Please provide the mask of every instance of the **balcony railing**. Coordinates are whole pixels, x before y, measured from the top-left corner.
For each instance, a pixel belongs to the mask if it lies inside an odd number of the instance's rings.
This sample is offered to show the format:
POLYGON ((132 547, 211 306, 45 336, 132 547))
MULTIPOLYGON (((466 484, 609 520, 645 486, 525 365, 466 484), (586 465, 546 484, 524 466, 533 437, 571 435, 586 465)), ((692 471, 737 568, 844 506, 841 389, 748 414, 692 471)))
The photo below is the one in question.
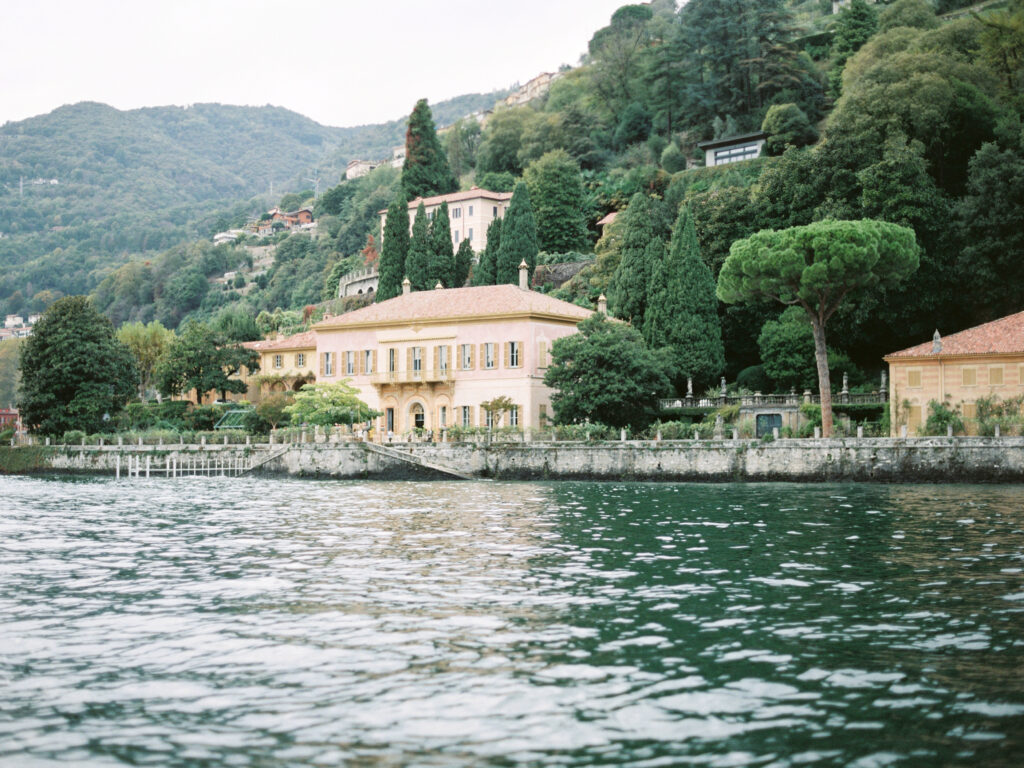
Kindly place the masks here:
MULTIPOLYGON (((794 392, 783 394, 763 394, 757 393, 737 396, 699 397, 694 396, 658 400, 660 410, 682 408, 717 408, 730 405, 739 405, 743 407, 770 406, 798 406, 803 403, 820 404, 820 395, 805 391, 802 395, 794 392)), ((858 404, 885 404, 888 400, 888 394, 885 390, 867 393, 833 392, 832 397, 833 405, 858 404)))
POLYGON ((372 374, 371 382, 375 385, 414 383, 423 383, 446 382, 452 380, 454 371, 450 368, 440 369, 407 370, 388 372, 381 372, 372 374))

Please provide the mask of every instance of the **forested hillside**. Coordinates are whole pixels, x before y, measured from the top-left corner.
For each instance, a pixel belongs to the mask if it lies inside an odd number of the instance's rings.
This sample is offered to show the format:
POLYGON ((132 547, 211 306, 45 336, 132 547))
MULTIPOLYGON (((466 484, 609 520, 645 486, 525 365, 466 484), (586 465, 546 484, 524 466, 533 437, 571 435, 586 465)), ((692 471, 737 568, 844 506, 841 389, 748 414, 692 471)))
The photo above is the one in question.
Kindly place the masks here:
MULTIPOLYGON (((90 292, 111 270, 128 261, 245 221, 276 202, 281 193, 308 186, 307 178, 319 175, 325 187, 338 181, 349 159, 390 157, 391 147, 402 142, 404 118, 384 124, 344 128, 326 127, 286 109, 274 107, 241 107, 212 104, 121 111, 95 102, 61 107, 48 114, 0 127, 0 298, 7 312, 38 310, 58 291, 65 294, 90 292), (272 182, 275 198, 268 194, 272 182)), ((476 109, 492 106, 503 93, 465 95, 436 106, 436 111, 453 119, 476 109)))

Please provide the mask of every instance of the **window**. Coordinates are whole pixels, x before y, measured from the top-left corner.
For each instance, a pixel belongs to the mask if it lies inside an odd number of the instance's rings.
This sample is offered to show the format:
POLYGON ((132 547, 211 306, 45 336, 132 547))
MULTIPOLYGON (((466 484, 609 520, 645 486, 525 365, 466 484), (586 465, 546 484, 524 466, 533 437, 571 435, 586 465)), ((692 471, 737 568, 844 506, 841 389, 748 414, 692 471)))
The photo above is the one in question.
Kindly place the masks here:
POLYGON ((461 208, 457 207, 452 209, 452 219, 457 219, 461 218, 461 208))
POLYGON ((389 348, 388 353, 389 353, 388 372, 392 373, 396 371, 396 350, 393 348, 389 348))
POLYGON ((484 426, 491 428, 494 426, 493 421, 493 412, 486 409, 485 414, 485 422, 484 426))
POLYGON ((474 231, 472 227, 468 229, 468 238, 472 244, 474 233, 474 231))
POLYGON ((295 365, 300 368, 305 366, 305 353, 297 353, 295 356, 295 365))
POLYGON ((907 372, 907 386, 910 388, 921 388, 921 369, 909 369, 907 372))
POLYGON ((273 366, 275 369, 279 369, 283 367, 283 355, 279 354, 275 354, 273 358, 273 366))
POLYGON ((373 354, 372 350, 364 350, 364 372, 367 374, 373 374, 373 354))
POLYGON ((495 368, 495 360, 494 343, 484 343, 484 361, 486 370, 495 368))
POLYGON ((545 368, 549 366, 548 343, 547 341, 540 341, 538 344, 538 368, 545 368))
POLYGON ((425 426, 425 416, 423 408, 420 404, 417 403, 412 406, 411 411, 414 428, 419 429, 423 429, 425 426))
POLYGON ((513 368, 520 367, 520 358, 521 342, 509 342, 509 367, 513 368))
POLYGON ((961 412, 964 419, 977 419, 977 408, 976 403, 963 403, 961 407, 961 412))
POLYGON ((333 365, 333 352, 325 352, 323 360, 323 376, 334 376, 333 365))
POLYGON ((461 420, 462 426, 466 427, 471 426, 471 407, 467 406, 461 406, 461 420))
POLYGON ((539 404, 539 426, 546 426, 547 418, 547 408, 546 404, 539 404))
POLYGON ((447 371, 448 367, 448 346, 440 346, 438 349, 438 366, 440 371, 447 371))
POLYGON ((474 209, 472 205, 468 205, 468 216, 472 218, 474 211, 474 209))
POLYGON ((922 424, 922 407, 919 405, 911 405, 909 409, 908 418, 908 434, 913 435, 917 434, 918 431, 922 424))
POLYGON ((492 214, 494 218, 498 218, 498 207, 494 205, 493 209, 493 213, 492 214))
POLYGON ((422 347, 412 347, 412 370, 416 372, 422 371, 422 347))
POLYGON ((453 238, 456 245, 459 243, 460 237, 460 233, 457 229, 453 233, 453 238))
POLYGON ((352 351, 346 351, 345 356, 345 369, 347 377, 355 374, 355 353, 352 351))
POLYGON ((1004 378, 1003 375, 1003 366, 994 366, 989 368, 989 382, 990 386, 1002 386, 1004 378))
POLYGON ((386 409, 386 431, 390 433, 394 431, 395 421, 395 409, 390 407, 386 409))
POLYGON ((519 407, 514 405, 510 408, 509 412, 509 426, 515 427, 519 425, 519 407))
POLYGON ((756 143, 748 144, 720 149, 715 151, 714 156, 714 165, 718 165, 742 161, 757 158, 760 153, 760 144, 756 143))
POLYGON ((439 409, 439 427, 447 427, 447 410, 446 406, 441 406, 439 409))
POLYGON ((473 363, 473 348, 471 344, 462 344, 460 347, 461 366, 463 370, 468 370, 472 369, 473 363))
POLYGON ((976 385, 976 368, 966 368, 962 368, 962 385, 966 387, 972 387, 976 385))

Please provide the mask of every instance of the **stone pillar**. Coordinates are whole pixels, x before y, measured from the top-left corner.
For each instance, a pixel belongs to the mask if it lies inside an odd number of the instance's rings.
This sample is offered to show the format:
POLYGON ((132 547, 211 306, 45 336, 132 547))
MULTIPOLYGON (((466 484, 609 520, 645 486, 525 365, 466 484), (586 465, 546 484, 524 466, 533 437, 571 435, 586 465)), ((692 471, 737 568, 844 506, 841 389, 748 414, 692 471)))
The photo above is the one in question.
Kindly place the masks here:
POLYGON ((246 446, 252 445, 251 444, 251 437, 248 435, 246 435, 246 446))
POLYGON ((598 298, 597 312, 607 315, 608 312, 607 307, 607 301, 606 296, 602 293, 598 298))
POLYGON ((884 369, 881 373, 881 388, 880 393, 882 401, 884 402, 888 401, 888 390, 887 373, 884 369))
POLYGON ((952 424, 948 424, 950 425, 947 425, 947 437, 953 437, 953 428, 952 424))
POLYGON ((714 438, 718 440, 723 439, 724 431, 724 422, 723 418, 720 414, 716 416, 714 431, 714 438))
POLYGON ((99 440, 99 447, 103 447, 104 445, 104 438, 100 437, 99 440))
POLYGON ((206 436, 202 436, 201 439, 201 445, 204 446, 206 445, 206 436))
POLYGON ((141 446, 143 445, 143 439, 141 436, 138 440, 138 445, 141 446))
POLYGON ((225 446, 228 445, 228 437, 225 435, 223 439, 223 443, 225 446))
POLYGON ((47 437, 45 440, 45 444, 46 446, 50 446, 50 437, 47 437))
POLYGON ((779 440, 780 438, 780 431, 778 427, 773 427, 772 433, 774 441, 775 440, 779 440))
POLYGON ((735 440, 734 441, 739 439, 738 429, 734 428, 732 430, 732 440, 735 440))
POLYGON ((118 435, 118 446, 123 446, 123 436, 118 435))
POLYGON ((862 440, 864 436, 864 432, 863 425, 858 425, 857 430, 857 438, 862 440))
POLYGON ((529 290, 529 267, 524 258, 518 266, 519 274, 519 288, 522 290, 529 290))
POLYGON ((811 391, 809 389, 805 389, 803 395, 803 402, 806 404, 810 404, 812 395, 811 391))
POLYGON ((624 428, 620 429, 620 440, 621 442, 625 442, 627 438, 626 430, 627 429, 624 428))
POLYGON ((994 427, 994 437, 998 438, 1001 437, 1001 431, 1000 426, 1001 425, 997 424, 994 427))
POLYGON ((908 435, 908 427, 905 423, 900 428, 900 438, 906 439, 908 435))
POLYGON ((699 440, 699 431, 698 429, 694 429, 694 433, 693 438, 695 440, 699 440))
POLYGON ((846 403, 849 399, 848 372, 843 372, 843 378, 842 389, 840 395, 841 402, 846 403))
POLYGON ((720 395, 722 399, 726 398, 727 394, 727 389, 726 378, 722 375, 720 382, 720 395))
POLYGON ((814 431, 814 438, 816 439, 820 439, 821 437, 821 427, 819 426, 815 426, 814 431))

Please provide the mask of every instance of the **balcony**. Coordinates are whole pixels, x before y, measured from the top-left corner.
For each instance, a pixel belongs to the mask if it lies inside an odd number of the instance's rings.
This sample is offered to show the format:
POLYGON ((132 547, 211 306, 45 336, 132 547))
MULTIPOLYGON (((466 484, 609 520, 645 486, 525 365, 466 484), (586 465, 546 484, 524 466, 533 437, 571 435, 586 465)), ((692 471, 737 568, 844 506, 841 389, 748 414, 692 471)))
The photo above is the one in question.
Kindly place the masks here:
POLYGON ((450 368, 444 369, 432 369, 408 370, 376 373, 371 375, 371 382, 376 385, 419 383, 435 383, 452 381, 454 377, 454 370, 450 368))

